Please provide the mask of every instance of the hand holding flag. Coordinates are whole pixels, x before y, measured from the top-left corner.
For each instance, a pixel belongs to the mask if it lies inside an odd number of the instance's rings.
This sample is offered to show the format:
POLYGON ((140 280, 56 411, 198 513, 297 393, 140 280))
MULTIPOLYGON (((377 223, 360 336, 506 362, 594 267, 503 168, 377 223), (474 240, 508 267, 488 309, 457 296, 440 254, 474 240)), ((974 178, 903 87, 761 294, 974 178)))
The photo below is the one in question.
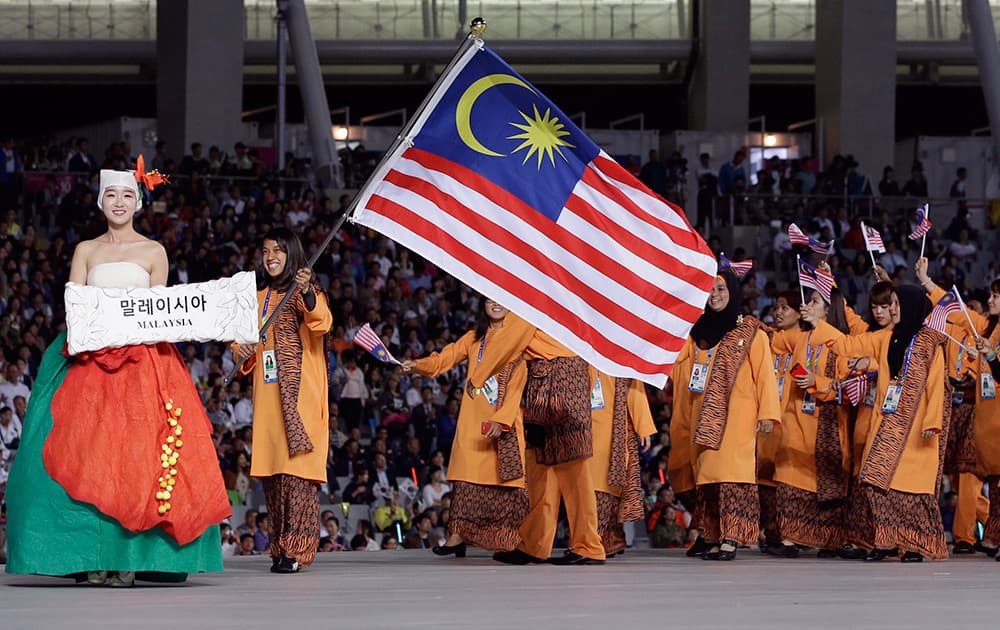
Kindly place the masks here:
MULTIPOLYGON (((830 304, 832 290, 836 284, 834 278, 830 273, 814 267, 799 257, 798 262, 799 283, 801 287, 808 287, 820 292, 821 295, 826 302, 830 304)), ((805 304, 805 297, 803 291, 802 300, 805 304)))
POLYGON ((390 363, 401 365, 401 363, 391 355, 381 338, 375 333, 368 323, 365 323, 358 331, 354 337, 353 341, 371 354, 381 362, 390 363))

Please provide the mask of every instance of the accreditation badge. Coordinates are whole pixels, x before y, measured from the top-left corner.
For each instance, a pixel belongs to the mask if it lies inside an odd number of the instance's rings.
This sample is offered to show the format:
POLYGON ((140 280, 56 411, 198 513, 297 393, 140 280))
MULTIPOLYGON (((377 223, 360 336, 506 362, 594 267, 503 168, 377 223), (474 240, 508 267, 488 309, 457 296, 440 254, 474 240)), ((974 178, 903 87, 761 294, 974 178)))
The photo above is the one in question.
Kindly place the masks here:
POLYGON ((991 373, 985 372, 980 374, 981 384, 981 394, 983 400, 992 400, 996 398, 996 393, 995 382, 991 373))
POLYGON ((278 373, 276 357, 276 353, 274 349, 269 349, 262 352, 263 375, 264 383, 274 383, 278 381, 278 373))
POLYGON ((882 405, 882 413, 896 413, 901 396, 902 386, 898 384, 888 386, 885 398, 882 405))
POLYGON ((698 363, 693 365, 688 387, 690 391, 697 393, 704 393, 706 388, 709 368, 708 364, 698 363))
POLYGON ((593 410, 605 409, 605 402, 601 380, 598 376, 596 380, 590 396, 591 408, 593 410))
POLYGON ((816 400, 814 395, 810 393, 806 393, 804 397, 801 409, 803 413, 810 414, 814 414, 816 410, 816 400))
POLYGON ((483 385, 482 392, 490 406, 497 404, 499 396, 499 385, 496 376, 491 376, 483 385))

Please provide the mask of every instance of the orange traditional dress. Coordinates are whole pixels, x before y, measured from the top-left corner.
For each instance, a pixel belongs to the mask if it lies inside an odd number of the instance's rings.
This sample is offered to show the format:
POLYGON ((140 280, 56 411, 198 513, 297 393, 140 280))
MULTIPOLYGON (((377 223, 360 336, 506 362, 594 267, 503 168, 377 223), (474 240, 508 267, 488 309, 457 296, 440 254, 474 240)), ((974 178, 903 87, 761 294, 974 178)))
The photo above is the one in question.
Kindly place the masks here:
MULTIPOLYGON (((461 536, 465 542, 493 551, 511 551, 521 542, 518 531, 529 511, 529 501, 524 478, 525 443, 520 402, 527 375, 526 363, 518 357, 501 369, 498 375, 485 381, 483 389, 473 398, 463 397, 448 467, 448 479, 454 493, 448 532, 461 536), (482 424, 489 421, 505 426, 504 434, 496 440, 483 437, 482 424)), ((484 337, 476 340, 476 331, 469 331, 457 341, 426 357, 417 359, 415 371, 426 376, 436 376, 467 360, 469 367, 476 365, 490 344, 495 329, 488 329, 484 337)))
POLYGON ((591 395, 594 455, 588 460, 596 494, 598 515, 598 527, 606 555, 613 555, 625 550, 626 541, 623 523, 639 520, 644 516, 640 470, 639 439, 656 434, 656 429, 649 406, 644 384, 634 379, 617 378, 598 372, 598 377, 591 395))
MULTIPOLYGON (((299 291, 291 298, 251 357, 240 369, 243 374, 253 373, 253 424, 254 438, 251 476, 262 479, 272 528, 270 553, 273 559, 294 558, 300 566, 309 566, 319 546, 319 523, 316 517, 319 511, 318 484, 325 482, 329 446, 327 369, 324 337, 332 325, 332 317, 325 294, 314 284, 311 291, 315 302, 312 309, 299 291)), ((258 290, 259 311, 263 323, 283 298, 284 293, 270 289, 258 290)))

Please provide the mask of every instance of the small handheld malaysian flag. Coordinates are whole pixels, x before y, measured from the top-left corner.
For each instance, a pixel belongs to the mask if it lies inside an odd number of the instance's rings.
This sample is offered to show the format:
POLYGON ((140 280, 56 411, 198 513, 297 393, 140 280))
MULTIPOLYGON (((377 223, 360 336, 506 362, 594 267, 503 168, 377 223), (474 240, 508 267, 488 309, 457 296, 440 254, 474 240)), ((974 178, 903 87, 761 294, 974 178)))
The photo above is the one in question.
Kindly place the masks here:
POLYGON ((915 229, 908 237, 911 240, 915 241, 924 237, 929 231, 931 229, 932 225, 928 218, 928 205, 926 204, 916 210, 916 212, 918 223, 915 229))
POLYGON ((729 260, 724 253, 720 253, 718 268, 720 272, 729 269, 741 280, 752 269, 753 263, 752 259, 736 262, 729 260))
POLYGON ((961 311, 961 304, 953 291, 949 290, 935 305, 925 323, 926 326, 941 333, 945 333, 946 329, 947 319, 950 313, 961 311))
POLYGON ((866 247, 869 252, 885 253, 886 249, 881 235, 878 230, 870 226, 867 226, 862 220, 861 225, 866 247))
POLYGON ((856 375, 841 382, 841 390, 847 398, 852 406, 858 406, 865 397, 870 386, 873 377, 877 372, 856 375))
POLYGON ((381 339, 373 330, 367 322, 358 331, 352 341, 367 351, 380 361, 400 365, 402 364, 392 356, 381 339))
POLYGON ((808 287, 818 291, 828 304, 831 300, 831 293, 836 284, 833 275, 814 267, 800 258, 798 264, 799 279, 800 283, 803 287, 808 287))
POLYGON ((832 250, 833 244, 833 240, 829 244, 825 244, 805 234, 795 223, 790 223, 788 230, 789 239, 792 245, 800 245, 809 247, 815 253, 825 256, 829 256, 832 250))

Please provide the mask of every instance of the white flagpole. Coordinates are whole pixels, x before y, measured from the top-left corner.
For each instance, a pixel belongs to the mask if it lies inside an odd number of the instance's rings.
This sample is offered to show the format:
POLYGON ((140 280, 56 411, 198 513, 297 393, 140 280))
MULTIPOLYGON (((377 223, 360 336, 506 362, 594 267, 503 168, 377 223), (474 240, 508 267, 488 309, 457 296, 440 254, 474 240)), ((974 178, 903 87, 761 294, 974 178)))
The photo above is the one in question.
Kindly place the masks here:
POLYGON ((796 268, 799 279, 801 303, 804 304, 806 303, 804 292, 804 288, 801 281, 801 264, 800 257, 797 253, 796 258, 797 261, 796 268))
MULTIPOLYGON (((922 240, 920 254, 920 258, 924 258, 925 245, 926 243, 927 233, 925 232, 922 237, 922 240)), ((929 220, 929 203, 924 203, 924 218, 929 220)))
POLYGON ((978 342, 980 336, 976 327, 959 292, 953 284, 952 291, 953 291, 968 322, 971 330, 975 336, 978 342))

